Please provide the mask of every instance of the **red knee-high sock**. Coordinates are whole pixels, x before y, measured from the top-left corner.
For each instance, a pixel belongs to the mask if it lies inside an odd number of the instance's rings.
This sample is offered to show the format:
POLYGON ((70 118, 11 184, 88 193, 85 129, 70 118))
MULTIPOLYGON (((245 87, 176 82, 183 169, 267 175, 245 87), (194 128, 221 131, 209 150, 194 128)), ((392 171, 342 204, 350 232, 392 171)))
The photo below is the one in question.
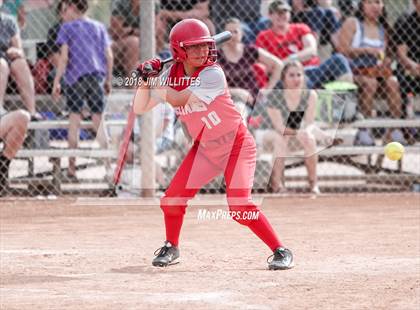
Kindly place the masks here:
POLYGON ((172 216, 165 215, 164 217, 166 232, 166 240, 170 242, 173 246, 178 246, 180 233, 183 222, 184 215, 180 215, 172 216))
POLYGON ((254 220, 250 221, 249 227, 267 246, 273 251, 279 247, 283 246, 276 234, 271 225, 265 216, 260 210, 259 213, 258 220, 254 220))

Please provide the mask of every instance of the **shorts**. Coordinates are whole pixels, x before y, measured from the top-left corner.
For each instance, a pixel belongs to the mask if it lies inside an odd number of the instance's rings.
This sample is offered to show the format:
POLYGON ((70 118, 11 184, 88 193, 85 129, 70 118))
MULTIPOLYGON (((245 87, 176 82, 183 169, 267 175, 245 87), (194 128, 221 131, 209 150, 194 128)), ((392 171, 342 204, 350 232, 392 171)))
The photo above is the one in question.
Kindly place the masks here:
POLYGON ((10 67, 15 60, 22 59, 22 57, 18 57, 13 59, 13 60, 9 58, 6 54, 6 52, 0 52, 0 58, 4 59, 6 62, 9 68, 10 68, 10 67))
POLYGON ((70 85, 66 85, 64 88, 64 93, 66 100, 67 106, 69 111, 73 113, 81 113, 83 107, 85 103, 91 112, 95 114, 98 113, 102 113, 104 109, 105 103, 104 78, 98 74, 94 73, 92 74, 88 74, 81 77, 74 84, 70 85))

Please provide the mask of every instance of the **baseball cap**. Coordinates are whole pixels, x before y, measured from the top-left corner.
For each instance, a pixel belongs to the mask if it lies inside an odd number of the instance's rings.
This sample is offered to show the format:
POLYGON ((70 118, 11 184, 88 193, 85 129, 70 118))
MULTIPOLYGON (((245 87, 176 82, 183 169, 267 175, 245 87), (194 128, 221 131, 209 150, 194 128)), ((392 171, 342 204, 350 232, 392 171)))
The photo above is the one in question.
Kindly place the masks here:
POLYGON ((292 11, 292 9, 287 0, 275 0, 270 3, 268 8, 269 14, 271 14, 275 12, 288 11, 292 11))

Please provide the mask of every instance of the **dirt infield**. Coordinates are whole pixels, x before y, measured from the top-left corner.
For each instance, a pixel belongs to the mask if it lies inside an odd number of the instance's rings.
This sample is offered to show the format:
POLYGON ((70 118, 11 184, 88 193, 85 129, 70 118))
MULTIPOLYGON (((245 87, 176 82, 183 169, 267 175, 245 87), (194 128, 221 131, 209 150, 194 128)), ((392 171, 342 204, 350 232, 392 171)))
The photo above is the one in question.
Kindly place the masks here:
POLYGON ((158 206, 145 206, 133 200, 107 200, 8 201, 0 203, 0 260, 1 266, 0 309, 280 309, 420 309, 420 195, 386 195, 325 196, 314 199, 302 197, 265 198, 262 208, 286 245, 294 251, 296 267, 288 271, 267 271, 265 261, 270 251, 244 227, 230 220, 197 220, 198 209, 216 210, 222 206, 193 206, 189 208, 181 238, 181 263, 164 269, 151 267, 152 252, 160 246, 164 238, 162 214, 158 206))

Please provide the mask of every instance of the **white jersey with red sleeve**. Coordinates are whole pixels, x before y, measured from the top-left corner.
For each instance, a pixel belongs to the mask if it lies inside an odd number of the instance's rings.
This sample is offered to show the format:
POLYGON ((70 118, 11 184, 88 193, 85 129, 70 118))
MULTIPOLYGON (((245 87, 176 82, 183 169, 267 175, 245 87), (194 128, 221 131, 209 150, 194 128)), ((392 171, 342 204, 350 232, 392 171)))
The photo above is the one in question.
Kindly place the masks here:
MULTIPOLYGON (((185 86, 172 87, 178 90, 187 88, 199 99, 195 102, 190 102, 186 105, 175 108, 175 113, 186 126, 191 137, 202 142, 214 141, 228 134, 234 137, 236 132, 243 121, 230 96, 224 72, 219 65, 215 64, 198 69, 185 86)), ((183 78, 184 69, 180 70, 181 63, 175 63, 169 70, 169 77, 171 82, 176 82, 176 78, 183 78)))

